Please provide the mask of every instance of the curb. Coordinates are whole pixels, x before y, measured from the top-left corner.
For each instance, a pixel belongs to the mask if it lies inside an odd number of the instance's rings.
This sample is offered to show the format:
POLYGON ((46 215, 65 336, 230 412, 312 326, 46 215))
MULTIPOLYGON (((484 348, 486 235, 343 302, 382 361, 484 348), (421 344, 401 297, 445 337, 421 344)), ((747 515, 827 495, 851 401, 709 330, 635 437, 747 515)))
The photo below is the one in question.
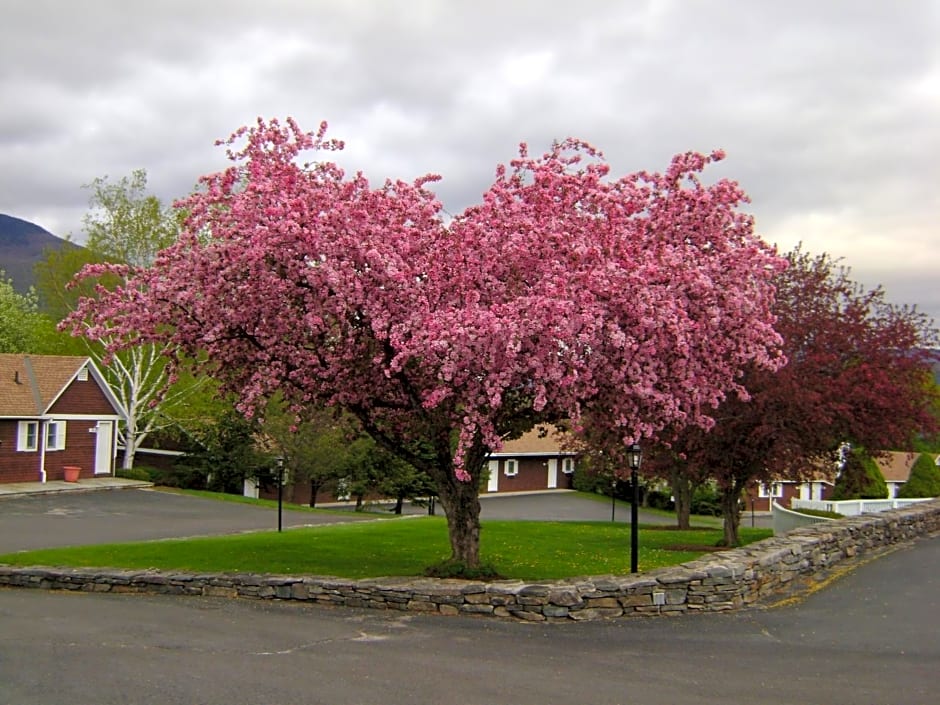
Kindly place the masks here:
POLYGON ((0 484, 0 501, 25 497, 32 497, 46 495, 55 495, 131 489, 145 489, 153 487, 155 483, 133 480, 119 483, 95 484, 70 483, 71 487, 50 486, 46 483, 32 483, 40 486, 35 488, 21 489, 14 491, 7 491, 0 484))

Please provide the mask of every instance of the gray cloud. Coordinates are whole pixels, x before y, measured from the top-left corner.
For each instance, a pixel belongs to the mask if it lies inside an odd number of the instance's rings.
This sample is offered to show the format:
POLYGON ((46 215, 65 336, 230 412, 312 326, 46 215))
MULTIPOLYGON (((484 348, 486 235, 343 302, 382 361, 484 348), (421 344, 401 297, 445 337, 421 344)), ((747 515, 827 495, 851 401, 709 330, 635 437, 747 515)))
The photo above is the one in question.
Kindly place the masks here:
POLYGON ((739 179, 751 195, 761 233, 786 248, 802 240, 806 250, 842 256, 868 285, 883 281, 894 299, 920 303, 938 319, 940 304, 930 285, 940 261, 936 237, 940 142, 940 19, 935 2, 836 1, 832 2, 594 1, 587 2, 420 0, 414 2, 277 0, 228 3, 7 0, 0 38, 0 211, 36 221, 58 234, 78 233, 88 197, 80 186, 105 173, 116 177, 146 167, 152 188, 165 200, 186 194, 201 174, 224 167, 224 155, 212 142, 260 116, 293 116, 311 130, 324 118, 349 147, 338 160, 378 181, 387 176, 412 178, 430 171, 444 174, 437 191, 452 213, 475 201, 490 182, 497 163, 511 159, 520 140, 540 151, 554 139, 576 134, 602 147, 616 173, 664 168, 673 152, 725 148, 730 158, 712 173, 739 179))

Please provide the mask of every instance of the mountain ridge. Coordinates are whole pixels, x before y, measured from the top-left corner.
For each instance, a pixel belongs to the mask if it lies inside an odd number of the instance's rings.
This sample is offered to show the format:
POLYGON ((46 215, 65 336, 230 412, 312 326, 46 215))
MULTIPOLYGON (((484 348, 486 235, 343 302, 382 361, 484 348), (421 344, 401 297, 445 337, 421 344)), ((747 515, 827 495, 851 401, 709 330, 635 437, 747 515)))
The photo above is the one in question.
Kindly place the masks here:
POLYGON ((20 293, 25 293, 35 284, 34 265, 42 259, 46 248, 81 247, 68 240, 58 237, 35 223, 11 215, 0 213, 0 269, 11 282, 15 290, 20 293))

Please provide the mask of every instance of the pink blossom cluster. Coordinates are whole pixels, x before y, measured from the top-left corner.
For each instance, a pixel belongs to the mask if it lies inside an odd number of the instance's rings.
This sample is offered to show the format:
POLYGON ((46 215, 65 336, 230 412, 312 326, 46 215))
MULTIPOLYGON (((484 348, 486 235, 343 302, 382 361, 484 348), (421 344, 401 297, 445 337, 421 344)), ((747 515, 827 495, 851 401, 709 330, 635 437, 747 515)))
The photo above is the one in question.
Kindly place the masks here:
POLYGON ((465 479, 464 454, 475 443, 493 451, 518 420, 578 420, 586 414, 628 443, 681 424, 710 425, 709 413, 728 393, 742 393, 740 369, 753 362, 773 369, 782 363, 771 310, 773 277, 785 264, 754 232, 752 218, 738 209, 747 196, 727 179, 705 186, 697 175, 722 153, 677 155, 664 173, 638 173, 614 180, 600 152, 578 140, 565 140, 540 157, 530 157, 524 144, 517 159, 497 169, 496 178, 479 203, 449 221, 429 186, 436 176, 372 187, 362 174, 348 176, 333 162, 300 163, 301 154, 343 148, 325 137, 325 123, 316 134, 303 132, 294 121, 261 121, 228 139, 232 167, 201 179, 201 189, 178 204, 187 217, 181 237, 148 268, 131 272, 126 285, 83 302, 72 321, 90 323, 92 336, 117 336, 115 346, 164 341, 217 376, 249 412, 278 389, 298 406, 331 404, 351 410, 371 427, 416 443, 431 425, 450 428, 456 441, 453 470, 465 479))

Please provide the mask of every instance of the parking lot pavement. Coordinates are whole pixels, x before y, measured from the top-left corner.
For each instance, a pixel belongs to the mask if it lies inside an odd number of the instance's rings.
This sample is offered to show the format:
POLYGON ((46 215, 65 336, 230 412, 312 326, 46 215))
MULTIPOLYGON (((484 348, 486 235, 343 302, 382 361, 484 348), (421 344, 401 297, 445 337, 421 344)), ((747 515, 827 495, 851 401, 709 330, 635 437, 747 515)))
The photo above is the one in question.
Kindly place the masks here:
MULTIPOLYGON (((73 487, 60 490, 51 482, 43 491, 6 497, 0 501, 0 553, 54 547, 175 538, 276 529, 277 508, 213 500, 149 489, 85 492, 73 487)), ((481 519, 581 521, 611 521, 610 501, 567 491, 481 496, 481 519)), ((379 515, 389 516, 381 506, 371 505, 370 512, 310 512, 283 508, 282 523, 285 528, 336 522, 373 520, 379 515)), ((648 512, 640 509, 639 523, 668 525, 674 523, 674 517, 668 514, 648 512)), ((617 523, 630 522, 630 504, 618 502, 614 513, 617 523)), ((407 514, 427 514, 426 507, 406 505, 407 514)), ((720 525, 714 517, 696 521, 720 525)), ((750 525, 746 517, 742 524, 750 525)))
MULTIPOLYGON (((488 519, 563 521, 610 521, 612 512, 611 500, 597 496, 585 496, 569 491, 483 495, 481 499, 481 518, 488 519)), ((638 514, 638 521, 642 524, 668 525, 676 523, 673 515, 650 512, 640 508, 638 514)), ((613 510, 614 521, 619 523, 630 522, 631 510, 629 503, 618 501, 613 510)))
MULTIPOLYGON (((116 491, 47 493, 23 495, 0 501, 0 553, 42 548, 226 534, 277 528, 277 509, 273 508, 220 501, 147 489, 116 491)), ((374 519, 374 516, 359 514, 316 513, 284 509, 282 520, 285 528, 315 524, 374 519)))
MULTIPOLYGON (((631 518, 630 503, 618 499, 612 511, 610 498, 579 493, 569 490, 550 490, 542 491, 480 495, 481 519, 555 521, 610 521, 613 512, 613 520, 619 523, 628 523, 631 518)), ((668 526, 676 523, 675 514, 647 510, 641 507, 638 513, 639 524, 668 526)), ((406 502, 403 508, 405 514, 428 514, 427 505, 406 502)), ((692 519, 695 526, 721 526, 720 517, 696 517, 692 519)), ((754 526, 770 528, 771 524, 770 513, 755 514, 754 526)), ((375 512, 389 511, 393 503, 370 503, 367 510, 375 512)), ((336 503, 331 505, 319 505, 352 510, 353 505, 336 503)), ((742 516, 742 526, 751 527, 751 515, 742 516)), ((438 503, 436 513, 441 516, 443 512, 438 503)))
MULTIPOLYGON (((541 492, 481 495, 481 519, 564 521, 611 521, 611 514, 617 523, 628 523, 631 519, 631 508, 628 502, 618 501, 612 511, 610 499, 592 495, 587 495, 567 490, 541 492)), ((674 513, 653 511, 640 507, 638 511, 639 524, 666 526, 677 524, 674 513)), ((741 527, 769 528, 773 525, 770 512, 752 514, 748 512, 741 515, 741 527)), ((692 516, 693 526, 720 527, 723 521, 720 517, 692 516)))

